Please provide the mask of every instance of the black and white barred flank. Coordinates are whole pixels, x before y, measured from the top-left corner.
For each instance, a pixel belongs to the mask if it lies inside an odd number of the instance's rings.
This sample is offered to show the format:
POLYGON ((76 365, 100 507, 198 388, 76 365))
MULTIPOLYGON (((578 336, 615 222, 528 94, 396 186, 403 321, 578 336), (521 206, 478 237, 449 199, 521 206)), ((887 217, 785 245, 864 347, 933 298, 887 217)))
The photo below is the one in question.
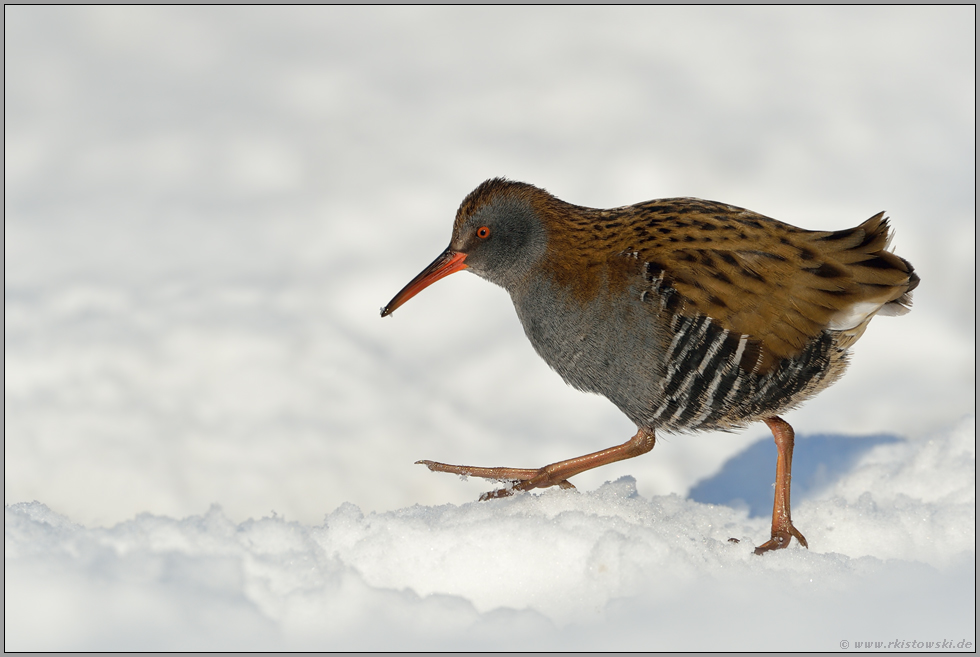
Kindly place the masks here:
POLYGON ((666 431, 685 431, 699 429, 731 429, 784 411, 807 399, 827 376, 837 377, 844 369, 846 353, 836 347, 836 332, 826 331, 795 357, 786 359, 770 372, 759 374, 757 370, 761 355, 759 344, 745 336, 723 329, 706 316, 686 317, 675 314, 671 323, 673 336, 664 360, 668 365, 662 384, 661 402, 648 419, 650 425, 666 431))

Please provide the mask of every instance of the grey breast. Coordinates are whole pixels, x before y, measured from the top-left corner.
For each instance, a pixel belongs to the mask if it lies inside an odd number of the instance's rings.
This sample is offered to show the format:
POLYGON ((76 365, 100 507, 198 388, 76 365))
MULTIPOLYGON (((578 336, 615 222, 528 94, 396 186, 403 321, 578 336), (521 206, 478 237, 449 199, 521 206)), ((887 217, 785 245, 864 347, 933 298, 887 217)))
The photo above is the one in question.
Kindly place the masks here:
POLYGON ((605 396, 639 426, 655 427, 652 416, 662 400, 662 381, 664 377, 664 346, 669 341, 661 329, 655 306, 641 300, 642 289, 631 289, 614 302, 604 295, 583 304, 545 277, 534 277, 524 285, 510 291, 518 315, 528 338, 539 355, 569 384, 577 389, 605 396))

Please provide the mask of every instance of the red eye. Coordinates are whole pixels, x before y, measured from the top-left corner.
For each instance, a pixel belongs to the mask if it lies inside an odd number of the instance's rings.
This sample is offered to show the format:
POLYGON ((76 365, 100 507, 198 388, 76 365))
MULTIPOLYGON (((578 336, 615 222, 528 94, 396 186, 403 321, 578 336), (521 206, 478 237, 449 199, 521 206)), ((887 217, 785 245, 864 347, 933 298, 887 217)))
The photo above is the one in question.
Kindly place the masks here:
POLYGON ((476 234, 479 238, 484 239, 488 238, 490 235, 490 229, 486 226, 482 226, 477 229, 476 234))

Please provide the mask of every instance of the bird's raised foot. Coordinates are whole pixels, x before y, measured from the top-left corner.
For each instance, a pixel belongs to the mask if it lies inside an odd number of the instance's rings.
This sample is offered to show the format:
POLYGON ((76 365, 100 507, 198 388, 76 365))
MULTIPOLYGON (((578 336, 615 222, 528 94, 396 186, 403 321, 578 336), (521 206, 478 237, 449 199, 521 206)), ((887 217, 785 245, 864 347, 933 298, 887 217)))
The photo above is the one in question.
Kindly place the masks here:
POLYGON ((436 472, 443 472, 465 476, 469 476, 510 483, 508 487, 484 493, 479 499, 483 501, 510 496, 516 492, 530 490, 536 488, 544 488, 556 485, 563 489, 572 489, 576 487, 566 479, 555 477, 554 466, 548 466, 538 469, 524 469, 501 467, 481 467, 452 465, 426 460, 420 460, 415 464, 421 464, 436 472))
POLYGON ((808 548, 807 542, 804 536, 790 523, 786 527, 773 530, 769 541, 759 546, 754 550, 754 554, 761 555, 767 552, 788 547, 792 537, 796 538, 804 548, 808 548))

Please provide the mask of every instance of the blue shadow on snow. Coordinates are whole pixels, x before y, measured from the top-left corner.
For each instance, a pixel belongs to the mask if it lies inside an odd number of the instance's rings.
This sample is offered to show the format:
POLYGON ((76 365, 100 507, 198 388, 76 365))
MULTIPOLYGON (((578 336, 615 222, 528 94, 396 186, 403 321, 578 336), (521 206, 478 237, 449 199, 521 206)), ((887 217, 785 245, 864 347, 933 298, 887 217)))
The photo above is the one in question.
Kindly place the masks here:
MULTIPOLYGON (((748 504, 750 517, 769 517, 772 511, 777 450, 770 434, 728 460, 717 475, 701 481, 692 488, 688 497, 697 502, 740 507, 748 504)), ((877 445, 901 442, 900 438, 894 435, 883 434, 870 436, 824 435, 796 436, 793 458, 792 485, 792 500, 797 502, 821 491, 851 471, 861 457, 877 445)))

